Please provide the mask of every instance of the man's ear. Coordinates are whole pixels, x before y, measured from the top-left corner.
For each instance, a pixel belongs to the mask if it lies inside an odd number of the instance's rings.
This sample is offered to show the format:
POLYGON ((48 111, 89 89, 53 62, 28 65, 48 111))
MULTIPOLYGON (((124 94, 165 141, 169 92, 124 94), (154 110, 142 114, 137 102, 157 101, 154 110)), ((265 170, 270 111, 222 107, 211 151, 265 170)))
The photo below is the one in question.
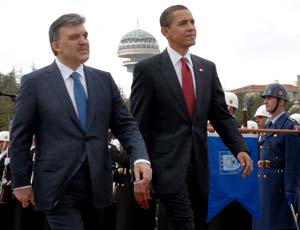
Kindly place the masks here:
POLYGON ((56 51, 57 53, 60 49, 60 45, 59 42, 55 41, 51 43, 51 45, 52 49, 56 51))
POLYGON ((161 28, 161 32, 167 39, 168 37, 168 27, 164 26, 162 27, 161 28))

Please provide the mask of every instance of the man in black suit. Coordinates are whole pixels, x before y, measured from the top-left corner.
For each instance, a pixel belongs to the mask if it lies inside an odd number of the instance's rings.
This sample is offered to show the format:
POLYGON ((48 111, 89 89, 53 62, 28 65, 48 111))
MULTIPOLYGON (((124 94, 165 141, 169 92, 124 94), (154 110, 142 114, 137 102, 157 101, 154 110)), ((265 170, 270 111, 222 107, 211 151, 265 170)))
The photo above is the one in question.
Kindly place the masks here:
POLYGON ((160 17, 161 31, 168 41, 169 47, 160 54, 139 62, 135 67, 131 96, 131 111, 137 120, 148 150, 153 171, 153 178, 152 182, 154 191, 166 209, 168 219, 174 230, 208 229, 206 222, 209 185, 209 169, 207 147, 207 121, 208 118, 223 140, 244 168, 243 177, 248 176, 253 170, 253 163, 248 153, 248 149, 232 117, 228 112, 224 97, 224 93, 217 75, 215 64, 209 61, 189 53, 189 47, 195 44, 196 34, 195 22, 191 13, 185 6, 175 5, 166 9, 160 17))
POLYGON ((88 33, 84 26, 85 18, 77 14, 67 14, 60 17, 51 24, 49 31, 50 44, 56 58, 52 64, 22 77, 20 90, 16 101, 15 110, 11 131, 11 144, 10 148, 13 192, 17 199, 21 202, 23 207, 27 207, 31 204, 35 205, 35 210, 45 210, 51 230, 63 229, 68 230, 99 229, 103 207, 111 205, 112 200, 112 165, 107 144, 107 132, 109 127, 131 156, 134 167, 134 174, 136 182, 136 197, 140 205, 144 208, 148 208, 148 199, 150 195, 150 182, 152 173, 147 152, 136 122, 128 111, 121 97, 118 89, 110 73, 83 65, 89 59, 89 48, 88 33), (35 161, 32 169, 28 160, 33 134, 36 139, 36 148, 35 161), (33 168, 33 179, 31 184, 30 179, 33 168))

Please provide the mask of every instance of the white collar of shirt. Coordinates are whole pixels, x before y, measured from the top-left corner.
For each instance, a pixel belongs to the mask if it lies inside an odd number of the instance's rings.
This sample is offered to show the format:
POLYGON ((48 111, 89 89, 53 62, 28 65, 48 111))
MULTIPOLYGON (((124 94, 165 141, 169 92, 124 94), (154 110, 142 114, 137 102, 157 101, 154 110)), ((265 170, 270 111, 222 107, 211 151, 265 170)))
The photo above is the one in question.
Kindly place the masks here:
POLYGON ((66 81, 70 76, 73 72, 76 72, 80 74, 80 78, 85 76, 84 73, 83 66, 82 64, 74 71, 67 66, 62 63, 57 57, 55 60, 58 67, 62 75, 64 80, 66 81))
MULTIPOLYGON (((169 55, 173 65, 176 66, 179 62, 181 65, 181 61, 182 55, 181 55, 176 51, 172 48, 171 47, 167 47, 167 51, 169 55)), ((190 53, 189 52, 185 54, 184 57, 188 60, 188 64, 191 69, 192 69, 193 66, 190 53)))
POLYGON ((274 118, 270 118, 270 120, 274 126, 275 122, 286 112, 283 112, 281 113, 274 118))
MULTIPOLYGON (((182 55, 181 55, 171 47, 167 47, 167 51, 168 53, 175 70, 179 82, 182 88, 182 65, 181 61, 182 55)), ((189 52, 183 56, 188 60, 187 63, 191 71, 193 80, 194 90, 196 96, 196 89, 195 78, 193 68, 193 64, 191 60, 191 55, 189 52)))
MULTIPOLYGON (((66 88, 71 99, 73 105, 78 116, 78 112, 73 90, 74 82, 72 78, 70 76, 74 71, 65 65, 57 58, 56 57, 55 61, 62 75, 66 88)), ((80 74, 80 81, 82 84, 86 94, 88 97, 86 83, 83 67, 83 65, 80 65, 75 71, 76 72, 80 74)))

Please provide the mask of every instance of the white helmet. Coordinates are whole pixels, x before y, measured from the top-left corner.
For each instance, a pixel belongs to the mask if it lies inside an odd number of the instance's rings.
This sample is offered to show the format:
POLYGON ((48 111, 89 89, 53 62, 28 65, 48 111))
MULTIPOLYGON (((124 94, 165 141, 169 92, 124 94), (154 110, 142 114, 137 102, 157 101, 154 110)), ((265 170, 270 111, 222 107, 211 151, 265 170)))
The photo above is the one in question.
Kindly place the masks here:
POLYGON ((255 121, 249 120, 247 122, 247 128, 250 129, 258 129, 258 125, 255 121))
POLYGON ((266 104, 262 105, 258 107, 254 116, 255 117, 259 116, 270 117, 269 111, 268 113, 266 110, 266 106, 264 105, 266 104))
POLYGON ((0 134, 0 141, 10 142, 9 141, 9 132, 7 131, 1 131, 0 134))
POLYGON ((112 139, 111 142, 111 144, 115 146, 115 148, 116 146, 119 151, 121 146, 121 145, 118 139, 112 139))
POLYGON ((300 124, 300 114, 299 113, 295 113, 289 116, 295 120, 300 124))
POLYGON ((225 98, 227 106, 231 106, 237 109, 238 109, 238 97, 236 96, 237 95, 231 92, 225 92, 225 98))

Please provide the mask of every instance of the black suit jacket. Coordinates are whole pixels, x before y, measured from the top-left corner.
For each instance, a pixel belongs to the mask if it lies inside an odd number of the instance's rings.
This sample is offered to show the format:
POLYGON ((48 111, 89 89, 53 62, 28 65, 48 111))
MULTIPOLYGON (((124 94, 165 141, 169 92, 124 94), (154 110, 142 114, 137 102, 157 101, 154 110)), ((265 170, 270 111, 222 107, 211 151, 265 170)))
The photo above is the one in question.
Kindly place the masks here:
POLYGON ((112 165, 107 144, 107 134, 109 127, 130 155, 133 161, 140 159, 149 159, 146 150, 142 137, 135 121, 123 102, 118 89, 110 74, 84 65, 88 96, 88 122, 86 132, 82 129, 74 108, 57 65, 54 63, 49 66, 24 76, 22 81, 15 107, 15 115, 12 123, 10 152, 11 158, 12 180, 14 188, 29 185, 32 169, 28 161, 33 134, 36 139, 36 153, 34 165, 33 188, 36 200, 36 210, 43 210, 51 209, 64 191, 70 180, 85 159, 87 158, 90 170, 94 204, 97 209, 109 205, 112 199, 112 165))
POLYGON ((162 53, 142 61, 135 66, 131 97, 131 111, 137 120, 147 146, 153 170, 153 185, 155 190, 160 193, 170 193, 175 192, 179 187, 184 185, 192 151, 193 151, 195 160, 197 179, 197 185, 202 193, 208 193, 209 189, 209 169, 207 143, 207 120, 209 119, 225 143, 236 156, 237 152, 248 150, 239 131, 236 126, 232 117, 228 112, 224 97, 224 93, 221 86, 214 63, 199 57, 192 55, 192 59, 196 85, 196 98, 195 111, 192 120, 189 119, 188 110, 184 98, 180 84, 170 58, 166 50, 162 53))

